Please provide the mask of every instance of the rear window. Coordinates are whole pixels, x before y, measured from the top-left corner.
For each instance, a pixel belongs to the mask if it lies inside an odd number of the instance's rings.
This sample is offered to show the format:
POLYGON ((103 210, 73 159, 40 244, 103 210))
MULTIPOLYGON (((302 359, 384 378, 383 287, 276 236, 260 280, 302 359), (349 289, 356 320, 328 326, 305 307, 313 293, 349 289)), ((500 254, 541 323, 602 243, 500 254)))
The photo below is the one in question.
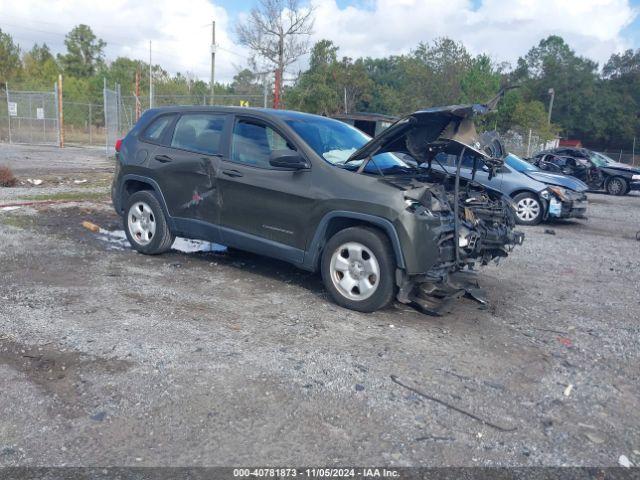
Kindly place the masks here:
POLYGON ((160 142, 163 134, 167 128, 172 122, 175 116, 173 115, 164 115, 154 120, 145 130, 142 136, 142 138, 156 143, 160 142))
POLYGON ((220 144, 225 121, 225 117, 221 115, 209 114, 184 114, 177 122, 171 143, 171 147, 183 149, 205 154, 218 154, 220 151, 220 144))

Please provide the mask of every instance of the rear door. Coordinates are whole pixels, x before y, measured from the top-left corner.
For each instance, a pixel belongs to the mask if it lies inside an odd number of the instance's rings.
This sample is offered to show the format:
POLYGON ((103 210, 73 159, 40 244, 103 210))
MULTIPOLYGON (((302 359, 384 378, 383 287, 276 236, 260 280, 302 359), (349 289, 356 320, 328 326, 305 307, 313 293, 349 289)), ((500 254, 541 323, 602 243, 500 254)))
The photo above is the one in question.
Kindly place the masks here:
POLYGON ((218 224, 220 219, 220 199, 216 174, 221 158, 226 147, 224 137, 229 115, 205 112, 191 112, 181 114, 176 123, 167 145, 157 147, 150 161, 154 166, 158 182, 162 190, 170 215, 174 217, 191 220, 196 220, 212 224, 218 224))
POLYGON ((312 190, 310 186, 311 174, 310 170, 290 171, 276 169, 270 166, 269 159, 272 151, 287 149, 297 150, 296 146, 275 126, 264 121, 246 116, 237 116, 234 122, 231 137, 229 155, 222 159, 219 180, 223 205, 221 219, 224 241, 231 245, 240 244, 249 247, 246 242, 266 240, 303 250, 305 246, 305 229, 309 211, 314 201, 312 190))

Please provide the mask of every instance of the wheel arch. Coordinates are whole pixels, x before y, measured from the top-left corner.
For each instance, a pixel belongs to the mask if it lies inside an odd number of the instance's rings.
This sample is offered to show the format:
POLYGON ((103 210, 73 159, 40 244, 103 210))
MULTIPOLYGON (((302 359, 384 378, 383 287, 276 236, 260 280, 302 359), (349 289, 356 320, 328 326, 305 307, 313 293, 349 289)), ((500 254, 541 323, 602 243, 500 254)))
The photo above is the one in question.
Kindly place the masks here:
POLYGON ((121 185, 119 189, 120 211, 123 214, 128 199, 131 195, 139 191, 151 191, 155 195, 159 202, 165 216, 167 223, 170 228, 174 229, 174 223, 172 218, 169 214, 165 199, 156 181, 148 177, 140 176, 141 175, 128 174, 123 177, 121 181, 121 185))
POLYGON ((542 199, 539 193, 530 189, 524 188, 520 188, 522 189, 515 190, 508 195, 512 198, 512 199, 521 194, 526 193, 534 195, 541 203, 542 199))
POLYGON ((308 269, 314 271, 318 270, 322 252, 328 240, 338 232, 347 228, 359 226, 373 228, 379 231, 385 235, 391 243, 397 267, 404 269, 405 265, 404 258, 399 238, 396 230, 393 224, 387 219, 373 215, 346 211, 334 211, 328 213, 322 218, 306 251, 303 266, 308 269))

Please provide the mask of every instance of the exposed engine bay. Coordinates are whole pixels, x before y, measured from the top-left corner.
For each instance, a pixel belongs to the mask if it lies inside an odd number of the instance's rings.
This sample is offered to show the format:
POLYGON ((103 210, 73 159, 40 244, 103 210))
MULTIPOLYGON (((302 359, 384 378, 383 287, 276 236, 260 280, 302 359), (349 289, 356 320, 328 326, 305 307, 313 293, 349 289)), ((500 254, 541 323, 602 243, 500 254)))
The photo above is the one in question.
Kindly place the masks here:
POLYGON ((510 198, 497 191, 486 188, 473 180, 477 168, 482 168, 493 176, 503 164, 506 152, 496 135, 488 134, 478 135, 473 120, 474 115, 489 112, 497 102, 497 98, 485 105, 452 106, 418 112, 396 123, 378 143, 378 148, 360 153, 364 161, 360 168, 361 172, 374 155, 381 152, 395 153, 415 169, 415 174, 386 176, 383 180, 403 190, 407 211, 428 221, 430 230, 437 232, 437 246, 440 260, 425 273, 414 275, 399 271, 397 281, 399 286, 398 301, 405 303, 414 303, 427 313, 440 314, 450 300, 465 295, 469 296, 484 304, 486 299, 475 278, 475 267, 507 256, 515 246, 522 244, 525 234, 516 230, 515 206, 510 198), (439 152, 458 157, 456 174, 452 175, 431 168, 439 152), (460 165, 465 154, 475 157, 471 181, 460 178, 460 165))

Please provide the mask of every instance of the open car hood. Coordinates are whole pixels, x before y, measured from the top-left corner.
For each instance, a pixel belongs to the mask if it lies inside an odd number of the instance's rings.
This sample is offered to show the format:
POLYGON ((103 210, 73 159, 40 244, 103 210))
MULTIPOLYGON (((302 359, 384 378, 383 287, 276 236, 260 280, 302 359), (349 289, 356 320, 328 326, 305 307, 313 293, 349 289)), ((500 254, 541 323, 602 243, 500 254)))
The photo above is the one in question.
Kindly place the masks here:
MULTIPOLYGON (((378 135, 352 154, 349 160, 359 160, 366 159, 378 154, 388 152, 397 152, 409 154, 420 161, 430 145, 445 142, 455 142, 482 155, 486 159, 497 157, 491 151, 491 145, 482 141, 481 137, 477 134, 473 120, 474 116, 485 114, 493 110, 503 92, 486 104, 457 105, 438 107, 417 111, 401 119, 378 135)), ((505 156, 501 151, 499 156, 505 156)))

